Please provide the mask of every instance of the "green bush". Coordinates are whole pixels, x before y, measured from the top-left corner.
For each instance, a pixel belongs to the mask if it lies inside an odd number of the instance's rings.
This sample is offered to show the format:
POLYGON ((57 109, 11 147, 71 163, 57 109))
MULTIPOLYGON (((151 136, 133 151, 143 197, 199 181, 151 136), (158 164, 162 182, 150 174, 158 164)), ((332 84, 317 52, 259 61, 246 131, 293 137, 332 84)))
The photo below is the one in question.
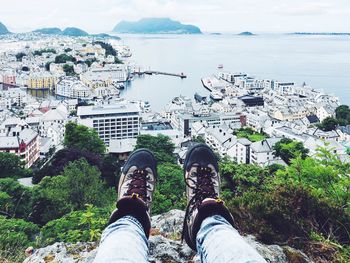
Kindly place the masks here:
POLYGON ((35 245, 35 240, 36 236, 39 232, 39 227, 31 222, 27 222, 21 219, 7 219, 3 216, 0 216, 0 258, 3 262, 10 261, 8 262, 20 261, 20 259, 23 259, 24 254, 24 250, 29 246, 35 245))
POLYGON ((83 210, 86 204, 92 204, 101 207, 106 207, 113 203, 115 198, 115 193, 113 189, 106 186, 100 178, 101 172, 95 167, 90 165, 86 160, 82 158, 67 165, 62 173, 62 175, 54 177, 45 177, 34 190, 33 199, 33 204, 32 221, 38 224, 45 224, 51 220, 57 219, 73 210, 83 210))
POLYGON ((0 212, 8 216, 17 218, 28 219, 29 215, 31 211, 32 197, 32 188, 22 186, 18 181, 10 178, 4 178, 0 180, 0 212))
POLYGON ((153 214, 157 214, 166 212, 172 209, 186 209, 186 199, 184 194, 185 190, 185 186, 182 169, 180 166, 173 164, 169 163, 165 163, 158 166, 158 174, 159 176, 157 186, 155 191, 152 212, 153 214))
POLYGON ((47 223, 41 230, 41 245, 48 245, 52 244, 56 242, 67 242, 71 243, 89 241, 98 241, 103 230, 106 226, 110 213, 110 208, 96 208, 91 205, 87 205, 86 209, 83 211, 75 211, 70 213, 59 219, 54 220, 47 223))

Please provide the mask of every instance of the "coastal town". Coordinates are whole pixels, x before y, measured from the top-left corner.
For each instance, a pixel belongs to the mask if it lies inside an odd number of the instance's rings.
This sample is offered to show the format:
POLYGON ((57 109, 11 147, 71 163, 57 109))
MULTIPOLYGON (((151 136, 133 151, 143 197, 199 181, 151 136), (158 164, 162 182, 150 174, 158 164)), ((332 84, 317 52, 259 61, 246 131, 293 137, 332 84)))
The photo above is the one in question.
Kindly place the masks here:
MULTIPOLYGON (((264 167, 274 164, 287 165, 282 159, 274 154, 274 145, 284 138, 301 142, 309 151, 308 155, 316 157, 319 148, 323 147, 337 156, 343 162, 350 162, 350 125, 337 126, 332 129, 321 129, 320 124, 329 117, 335 117, 336 109, 341 105, 338 97, 323 93, 308 85, 250 76, 246 73, 235 73, 224 70, 223 65, 219 65, 217 72, 198 80, 198 85, 203 85, 203 93, 209 91, 211 96, 203 96, 197 93, 191 97, 179 96, 164 104, 163 110, 155 112, 148 101, 129 100, 123 99, 123 88, 140 74, 140 68, 131 62, 132 50, 119 40, 104 36, 96 37, 77 37, 46 35, 38 33, 3 35, 0 40, 0 152, 11 152, 21 157, 27 168, 31 167, 41 161, 46 161, 57 151, 62 149, 66 123, 73 122, 95 129, 107 148, 109 154, 116 156, 121 160, 125 160, 135 147, 137 138, 141 134, 169 136, 174 144, 179 163, 183 161, 187 149, 194 141, 203 140, 222 157, 226 157, 239 163, 260 165, 264 167)), ((185 78, 182 72, 178 77, 185 78)))

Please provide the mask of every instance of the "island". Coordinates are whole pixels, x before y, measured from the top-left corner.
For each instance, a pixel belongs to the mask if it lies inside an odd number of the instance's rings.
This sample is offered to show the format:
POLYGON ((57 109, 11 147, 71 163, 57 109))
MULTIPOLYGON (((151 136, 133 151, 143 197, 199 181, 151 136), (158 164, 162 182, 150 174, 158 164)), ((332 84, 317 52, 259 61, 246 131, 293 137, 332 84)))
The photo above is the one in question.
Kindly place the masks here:
POLYGON ((61 29, 56 27, 51 27, 53 28, 43 28, 32 31, 34 32, 43 34, 52 35, 58 35, 62 34, 62 30, 61 29))
POLYGON ((169 18, 144 18, 135 22, 125 21, 121 21, 113 30, 113 32, 121 33, 144 34, 202 34, 201 30, 197 26, 191 25, 186 25, 181 23, 177 21, 172 20, 169 18))
POLYGON ((244 36, 252 36, 256 35, 251 32, 247 31, 243 32, 242 32, 237 35, 244 36))
POLYGON ((10 31, 8 31, 7 27, 2 23, 0 21, 0 35, 10 34, 10 31))
POLYGON ((298 35, 321 36, 349 36, 350 34, 350 33, 342 32, 295 32, 290 34, 294 35, 298 35))
POLYGON ((85 36, 89 36, 89 34, 85 31, 81 29, 74 27, 67 27, 67 28, 63 30, 62 34, 66 36, 71 36, 75 37, 74 36, 78 37, 85 36))

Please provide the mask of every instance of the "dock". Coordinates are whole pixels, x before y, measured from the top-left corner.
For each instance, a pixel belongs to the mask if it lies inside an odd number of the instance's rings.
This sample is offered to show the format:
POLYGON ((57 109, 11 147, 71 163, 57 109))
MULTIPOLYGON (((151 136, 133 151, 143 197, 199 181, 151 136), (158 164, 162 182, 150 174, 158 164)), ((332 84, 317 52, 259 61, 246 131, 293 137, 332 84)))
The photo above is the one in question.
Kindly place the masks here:
POLYGON ((132 73, 135 75, 140 75, 138 76, 145 75, 164 75, 169 76, 178 77, 182 79, 187 78, 187 77, 188 76, 183 73, 178 74, 176 73, 172 73, 157 71, 147 70, 145 71, 136 71, 132 73))

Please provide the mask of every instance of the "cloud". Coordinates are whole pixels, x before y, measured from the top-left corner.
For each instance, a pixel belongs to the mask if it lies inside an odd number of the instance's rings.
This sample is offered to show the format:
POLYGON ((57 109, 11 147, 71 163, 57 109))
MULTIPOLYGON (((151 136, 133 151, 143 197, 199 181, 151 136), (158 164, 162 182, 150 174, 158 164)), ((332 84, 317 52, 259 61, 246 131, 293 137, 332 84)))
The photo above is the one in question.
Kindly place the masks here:
POLYGON ((309 3, 305 2, 307 3, 302 3, 291 6, 284 3, 274 7, 274 13, 279 14, 295 16, 307 16, 320 15, 324 15, 329 13, 332 7, 331 3, 313 2, 309 3))

